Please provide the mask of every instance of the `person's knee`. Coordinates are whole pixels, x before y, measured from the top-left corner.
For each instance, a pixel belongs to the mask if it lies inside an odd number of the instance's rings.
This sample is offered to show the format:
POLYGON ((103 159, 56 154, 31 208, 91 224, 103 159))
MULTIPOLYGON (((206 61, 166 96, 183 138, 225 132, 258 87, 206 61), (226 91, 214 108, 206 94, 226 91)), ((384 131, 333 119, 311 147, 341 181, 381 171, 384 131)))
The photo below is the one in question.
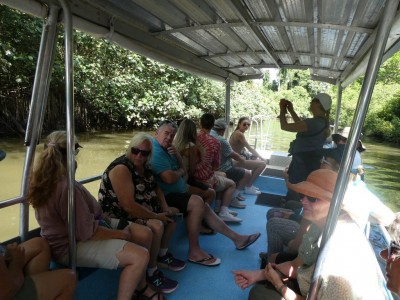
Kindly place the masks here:
POLYGON ((204 211, 204 205, 205 205, 203 200, 200 196, 196 195, 191 195, 188 204, 188 210, 189 212, 195 210, 199 212, 202 211, 204 211))
POLYGON ((164 225, 162 221, 158 220, 152 219, 150 223, 150 220, 148 224, 151 229, 153 235, 160 237, 163 235, 164 231, 164 225))

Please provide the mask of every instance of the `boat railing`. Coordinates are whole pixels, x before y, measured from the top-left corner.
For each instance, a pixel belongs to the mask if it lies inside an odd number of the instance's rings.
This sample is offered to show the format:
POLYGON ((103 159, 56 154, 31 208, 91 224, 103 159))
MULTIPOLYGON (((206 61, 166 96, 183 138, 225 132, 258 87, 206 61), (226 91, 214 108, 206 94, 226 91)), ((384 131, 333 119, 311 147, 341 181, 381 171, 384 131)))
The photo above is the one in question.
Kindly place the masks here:
MULTIPOLYGON (((12 206, 13 205, 20 204, 24 202, 25 201, 25 197, 23 196, 18 196, 13 198, 12 198, 4 200, 5 201, 0 200, 0 209, 12 206)), ((79 180, 77 180, 79 183, 84 184, 90 183, 95 181, 100 180, 102 175, 97 175, 89 177, 79 180)))
POLYGON ((267 150, 272 148, 271 139, 271 134, 272 122, 275 118, 269 115, 255 115, 250 118, 250 125, 249 129, 247 133, 247 139, 250 145, 251 145, 256 149, 263 150, 267 150))

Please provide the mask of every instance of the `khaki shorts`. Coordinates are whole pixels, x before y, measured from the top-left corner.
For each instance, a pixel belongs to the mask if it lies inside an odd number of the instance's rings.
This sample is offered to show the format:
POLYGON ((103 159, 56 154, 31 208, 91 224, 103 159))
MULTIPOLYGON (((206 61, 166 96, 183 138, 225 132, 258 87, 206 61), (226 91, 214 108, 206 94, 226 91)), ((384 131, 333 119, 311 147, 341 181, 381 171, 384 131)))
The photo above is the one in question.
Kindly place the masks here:
POLYGON ((227 188, 228 184, 231 180, 226 177, 220 176, 219 175, 215 175, 215 181, 214 188, 216 192, 220 192, 225 190, 227 188))
MULTIPOLYGON (((108 239, 110 240, 87 241, 77 242, 77 266, 80 267, 103 268, 106 269, 117 269, 119 265, 119 261, 116 256, 116 254, 122 251, 127 241, 118 239, 108 239)), ((59 260, 57 262, 67 266, 69 262, 69 255, 67 254, 59 260)), ((119 222, 119 219, 111 219, 111 228, 116 229, 119 222)))

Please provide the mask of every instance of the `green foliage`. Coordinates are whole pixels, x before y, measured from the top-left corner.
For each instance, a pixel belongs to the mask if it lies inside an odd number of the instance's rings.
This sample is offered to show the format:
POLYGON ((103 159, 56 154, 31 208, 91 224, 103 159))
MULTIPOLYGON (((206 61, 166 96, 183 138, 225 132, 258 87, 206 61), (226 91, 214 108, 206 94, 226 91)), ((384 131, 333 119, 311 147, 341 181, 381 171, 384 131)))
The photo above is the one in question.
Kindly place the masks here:
MULTIPOLYGON (((78 130, 83 131, 96 129, 141 128, 153 128, 160 120, 169 119, 177 120, 185 117, 197 119, 205 112, 214 113, 216 117, 224 117, 225 88, 224 84, 197 77, 138 55, 107 41, 93 38, 81 32, 74 32, 74 90, 76 119, 75 123, 78 130)), ((0 133, 17 134, 23 133, 28 113, 42 27, 42 21, 0 5, 0 104, 2 108, 0 112, 0 133)), ((304 117, 310 116, 308 109, 311 96, 319 92, 328 92, 332 97, 331 122, 336 110, 336 87, 311 80, 309 70, 285 70, 281 69, 277 80, 270 81, 269 74, 263 80, 234 83, 231 92, 231 118, 236 119, 242 116, 266 115, 275 117, 279 111, 279 99, 286 98, 293 102, 297 113, 304 117)), ((399 114, 400 90, 400 54, 398 53, 382 65, 373 94, 365 124, 364 133, 395 142, 400 142, 399 114)), ((64 55, 62 35, 58 41, 48 103, 48 112, 45 119, 44 130, 49 131, 63 126, 65 110, 64 65, 64 55)), ((339 127, 349 126, 352 122, 360 91, 363 78, 360 78, 343 91, 340 121, 339 127)))
POLYGON ((366 121, 365 126, 366 133, 375 137, 380 138, 387 141, 396 143, 400 143, 400 93, 399 93, 384 104, 381 108, 374 112, 369 114, 366 121))

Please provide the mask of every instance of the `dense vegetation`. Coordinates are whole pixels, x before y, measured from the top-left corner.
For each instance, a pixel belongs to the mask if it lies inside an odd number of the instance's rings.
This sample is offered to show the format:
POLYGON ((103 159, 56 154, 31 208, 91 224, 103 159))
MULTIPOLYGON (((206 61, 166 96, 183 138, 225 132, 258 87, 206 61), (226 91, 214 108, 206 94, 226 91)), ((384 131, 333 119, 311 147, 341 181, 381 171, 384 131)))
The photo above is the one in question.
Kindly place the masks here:
MULTIPOLYGON (((109 129, 151 128, 160 120, 168 118, 176 120, 185 117, 197 119, 203 112, 212 112, 218 117, 223 116, 224 112, 225 87, 223 83, 212 81, 194 76, 135 54, 107 41, 92 38, 84 33, 76 32, 74 39, 74 86, 76 125, 78 131, 109 129)), ((22 135, 26 124, 42 27, 42 21, 0 5, 0 106, 0 135, 22 135)), ((310 95, 320 91, 325 91, 336 97, 335 86, 311 81, 308 71, 288 70, 280 70, 278 80, 270 81, 267 72, 263 81, 235 83, 231 91, 232 119, 245 115, 261 114, 276 116, 280 97, 284 97, 292 100, 299 114, 307 117, 310 95)), ((364 129, 365 133, 393 142, 400 142, 400 86, 399 82, 400 55, 396 55, 381 68, 364 129)), ((65 122, 63 50, 62 36, 60 37, 53 72, 44 127, 45 131, 63 127, 65 122)), ((362 78, 344 90, 343 94, 340 126, 350 126, 362 82, 362 78)), ((330 118, 334 118, 335 104, 330 118)))

